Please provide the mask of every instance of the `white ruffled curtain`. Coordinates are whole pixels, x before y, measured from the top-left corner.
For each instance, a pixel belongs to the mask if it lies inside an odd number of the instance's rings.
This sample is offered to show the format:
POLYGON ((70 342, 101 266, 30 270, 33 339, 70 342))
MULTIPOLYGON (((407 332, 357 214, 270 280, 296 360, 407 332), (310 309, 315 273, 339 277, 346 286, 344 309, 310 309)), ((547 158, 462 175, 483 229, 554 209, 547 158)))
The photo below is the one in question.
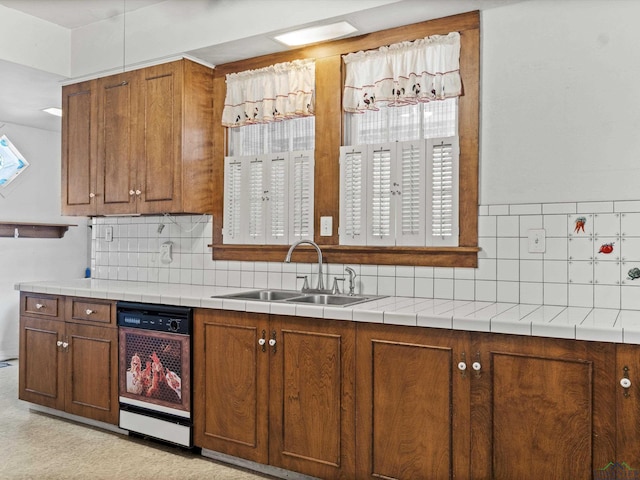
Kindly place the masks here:
POLYGON ((403 42, 369 51, 362 51, 342 56, 346 66, 346 75, 343 99, 344 112, 361 113, 367 110, 377 110, 382 106, 400 106, 460 96, 462 92, 462 84, 459 71, 460 35, 457 31, 447 34, 428 37, 411 42, 403 42))
POLYGON ((223 127, 237 127, 250 124, 273 122, 295 117, 310 116, 314 114, 315 89, 315 61, 310 59, 272 65, 261 69, 245 71, 226 75, 227 88, 222 120, 223 127))

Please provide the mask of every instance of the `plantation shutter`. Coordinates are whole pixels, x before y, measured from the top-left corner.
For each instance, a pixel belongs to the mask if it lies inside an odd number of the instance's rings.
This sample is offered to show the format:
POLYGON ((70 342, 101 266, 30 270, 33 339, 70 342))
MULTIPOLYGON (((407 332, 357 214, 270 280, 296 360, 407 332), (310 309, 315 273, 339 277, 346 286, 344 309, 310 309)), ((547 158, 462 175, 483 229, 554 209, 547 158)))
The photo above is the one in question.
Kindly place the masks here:
POLYGON ((366 206, 365 202, 366 192, 365 186, 366 176, 365 152, 361 149, 356 149, 352 147, 341 147, 340 164, 340 192, 341 200, 339 233, 341 245, 363 245, 366 239, 366 206))
POLYGON ((457 246, 458 240, 458 137, 453 137, 429 139, 427 143, 430 171, 429 185, 431 190, 430 194, 431 206, 428 218, 428 223, 430 231, 430 244, 437 246, 457 246))
POLYGON ((280 155, 269 158, 267 162, 268 166, 265 173, 268 181, 263 191, 264 197, 264 209, 267 229, 265 233, 265 243, 274 244, 285 244, 289 242, 288 232, 287 227, 289 200, 287 196, 288 164, 288 155, 280 155))
POLYGON ((415 142, 398 142, 397 147, 398 151, 397 168, 392 192, 395 196, 397 214, 396 233, 396 245, 425 245, 426 187, 426 174, 425 141, 419 141, 415 142))
POLYGON ((369 152, 367 184, 369 190, 367 197, 368 226, 367 245, 395 245, 395 217, 392 210, 392 166, 395 155, 392 155, 392 148, 396 146, 385 145, 383 146, 371 146, 369 152))
POLYGON ((314 219, 313 215, 314 195, 314 159, 312 150, 303 152, 296 152, 291 154, 291 162, 292 172, 290 176, 291 181, 289 188, 291 203, 289 238, 289 243, 303 239, 313 239, 314 231, 314 219))
POLYGON ((243 228, 242 227, 242 194, 243 190, 242 185, 242 178, 243 166, 241 160, 232 158, 225 158, 225 163, 224 190, 225 194, 224 199, 223 231, 223 243, 242 243, 243 240, 242 235, 243 228))
POLYGON ((248 223, 248 235, 246 239, 246 243, 255 244, 261 244, 265 242, 264 227, 264 202, 265 198, 264 171, 264 159, 260 157, 254 157, 249 160, 248 177, 249 210, 248 223))

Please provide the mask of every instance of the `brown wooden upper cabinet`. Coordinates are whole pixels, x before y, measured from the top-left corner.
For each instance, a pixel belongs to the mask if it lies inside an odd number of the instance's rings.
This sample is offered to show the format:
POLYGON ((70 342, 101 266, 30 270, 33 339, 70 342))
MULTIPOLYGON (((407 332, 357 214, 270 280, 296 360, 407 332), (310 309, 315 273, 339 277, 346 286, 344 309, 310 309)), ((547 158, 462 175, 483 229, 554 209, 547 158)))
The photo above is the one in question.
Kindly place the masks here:
POLYGON ((213 163, 211 130, 212 120, 212 69, 185 59, 66 86, 62 90, 63 119, 62 138, 62 213, 66 215, 83 215, 185 213, 209 213, 213 211, 212 180, 213 163))

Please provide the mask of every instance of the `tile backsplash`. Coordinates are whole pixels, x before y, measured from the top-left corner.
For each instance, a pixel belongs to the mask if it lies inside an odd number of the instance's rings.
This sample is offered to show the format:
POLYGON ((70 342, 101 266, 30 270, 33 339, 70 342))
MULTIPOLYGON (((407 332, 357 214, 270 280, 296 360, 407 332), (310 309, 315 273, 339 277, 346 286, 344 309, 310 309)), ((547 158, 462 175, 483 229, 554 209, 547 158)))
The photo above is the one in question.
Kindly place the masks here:
MULTIPOLYGON (((350 265, 356 272, 356 292, 370 294, 574 306, 640 310, 640 277, 640 241, 640 201, 613 201, 479 206, 479 252, 478 269, 364 265, 350 265), (544 230, 544 253, 529 253, 530 231, 544 230)), ((299 289, 303 283, 297 276, 308 275, 311 286, 316 282, 315 265, 277 262, 212 261, 210 248, 212 223, 210 216, 165 216, 143 217, 101 217, 92 219, 91 264, 93 278, 254 288, 274 288, 299 289), (170 241, 172 249, 171 261, 160 254, 161 245, 170 241), (105 240, 108 228, 114 233, 111 241, 105 240)), ((345 278, 344 264, 328 264, 326 268, 326 284, 331 285, 334 277, 345 278)))

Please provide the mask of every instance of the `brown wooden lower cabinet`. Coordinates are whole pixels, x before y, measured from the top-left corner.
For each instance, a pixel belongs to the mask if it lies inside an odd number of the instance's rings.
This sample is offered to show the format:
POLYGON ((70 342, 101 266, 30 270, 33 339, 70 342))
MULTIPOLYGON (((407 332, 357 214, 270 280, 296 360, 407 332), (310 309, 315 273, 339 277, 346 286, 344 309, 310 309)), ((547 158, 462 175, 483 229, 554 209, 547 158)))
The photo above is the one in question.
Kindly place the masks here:
POLYGON ((614 470, 624 462, 631 468, 640 468, 638 445, 640 441, 640 390, 637 386, 627 392, 618 384, 625 366, 640 373, 639 347, 606 343, 367 324, 358 324, 356 409, 357 421, 357 478, 429 480, 442 478, 485 479, 582 479, 615 478, 614 470), (619 353, 616 367, 616 347, 619 353))
MULTIPOLYGON (((640 345, 631 345, 291 317, 196 308, 194 335, 194 433, 196 446, 324 479, 382 479, 427 480, 450 479, 589 479, 640 478, 640 345)), ((117 373, 117 333, 114 301, 21 293, 19 397, 23 400, 114 425, 118 422, 117 373)))
POLYGON ((522 336, 283 317, 238 312, 201 310, 196 314, 195 363, 202 366, 196 379, 196 444, 209 449, 323 478, 431 480, 444 479, 581 479, 628 478, 629 469, 640 469, 640 350, 639 346, 522 336), (626 376, 632 383, 628 389, 619 384, 626 376))
POLYGON ((355 411, 354 399, 355 323, 200 309, 195 313, 194 348, 194 422, 195 444, 204 448, 325 479, 355 479, 354 463, 355 411))
MULTIPOLYGON (((618 478, 640 478, 640 345, 626 345, 618 344, 616 350, 616 362, 614 379, 617 383, 613 386, 615 391, 617 421, 616 426, 616 459, 614 467, 619 469, 618 478), (624 388, 621 384, 624 378, 628 387, 624 388), (623 476, 626 472, 627 476, 623 476)), ((601 475, 600 479, 612 478, 601 475)))
POLYGON ((570 479, 575 480, 612 477, 597 477, 608 465, 616 461, 616 407, 615 344, 493 334, 474 334, 472 338, 472 355, 477 353, 482 369, 470 375, 471 393, 471 470, 473 479, 570 479))
MULTIPOLYGON (((66 306, 65 314, 60 313, 54 319, 23 309, 20 321, 20 354, 19 399, 95 420, 117 425, 119 412, 117 384, 118 372, 118 338, 115 323, 115 310, 112 302, 96 302, 89 304, 106 313, 109 326, 103 326, 104 317, 84 323, 73 321, 70 313, 73 308, 75 297, 41 297, 53 299, 66 306)), ((29 304, 23 293, 22 307, 29 304)), ((36 305, 46 305, 42 301, 36 305)))
POLYGON ((468 336, 465 332, 370 324, 357 324, 357 376, 356 395, 357 427, 357 479, 419 479, 432 480, 456 478, 469 478, 469 378, 462 377, 456 366, 462 359, 468 336))

